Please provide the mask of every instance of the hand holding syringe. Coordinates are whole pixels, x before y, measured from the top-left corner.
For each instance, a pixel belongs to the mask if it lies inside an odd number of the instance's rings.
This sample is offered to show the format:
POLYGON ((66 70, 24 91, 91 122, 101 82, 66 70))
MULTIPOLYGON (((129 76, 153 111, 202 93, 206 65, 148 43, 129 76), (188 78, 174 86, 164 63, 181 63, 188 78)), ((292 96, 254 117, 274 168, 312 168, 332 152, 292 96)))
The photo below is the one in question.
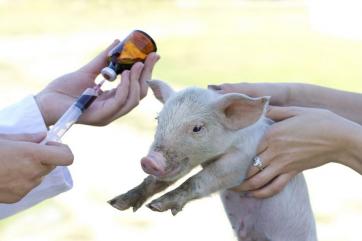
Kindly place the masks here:
MULTIPOLYGON (((136 62, 144 62, 149 54, 158 50, 153 39, 149 35, 144 32, 139 30, 135 30, 122 41, 113 48, 108 54, 108 66, 103 68, 101 72, 102 76, 107 80, 112 81, 116 79, 116 76, 125 70, 130 70, 136 62)), ((101 83, 92 88, 86 89, 82 94, 69 108, 50 130, 42 143, 45 143, 49 141, 60 141, 61 138, 72 125, 77 122, 84 111, 90 106, 100 93, 100 87, 105 81, 104 79, 101 83)), ((158 59, 159 58, 154 58, 153 65, 158 59)))
POLYGON ((62 137, 69 129, 73 124, 77 122, 82 114, 94 101, 100 93, 101 89, 100 89, 103 84, 106 80, 102 80, 101 82, 92 88, 87 88, 80 96, 68 109, 54 125, 48 132, 46 138, 40 143, 45 144, 49 141, 61 142, 60 141, 62 137))

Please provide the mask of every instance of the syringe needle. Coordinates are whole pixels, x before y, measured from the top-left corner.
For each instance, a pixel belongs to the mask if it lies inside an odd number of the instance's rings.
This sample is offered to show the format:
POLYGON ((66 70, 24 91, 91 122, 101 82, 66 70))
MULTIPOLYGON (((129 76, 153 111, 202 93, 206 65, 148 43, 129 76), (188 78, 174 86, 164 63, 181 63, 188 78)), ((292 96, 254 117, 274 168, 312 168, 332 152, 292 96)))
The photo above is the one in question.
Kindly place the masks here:
POLYGON ((101 88, 101 87, 105 82, 107 80, 104 79, 94 87, 93 87, 97 93, 98 92, 99 92, 101 88))

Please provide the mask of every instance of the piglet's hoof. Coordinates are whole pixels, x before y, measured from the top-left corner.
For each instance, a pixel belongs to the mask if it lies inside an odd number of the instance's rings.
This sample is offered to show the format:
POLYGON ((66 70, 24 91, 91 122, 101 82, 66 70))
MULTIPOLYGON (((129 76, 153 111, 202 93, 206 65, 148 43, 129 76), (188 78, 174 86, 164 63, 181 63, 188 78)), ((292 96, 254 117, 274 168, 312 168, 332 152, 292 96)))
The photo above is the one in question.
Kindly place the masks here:
POLYGON ((163 210, 162 209, 160 203, 156 203, 158 202, 154 203, 153 202, 151 203, 147 205, 145 205, 153 211, 160 212, 165 211, 163 210))
POLYGON ((173 216, 174 216, 179 212, 182 210, 182 206, 178 205, 180 204, 170 202, 168 203, 163 203, 157 200, 155 200, 146 206, 149 208, 153 211, 162 212, 166 211, 170 209, 173 216))
POLYGON ((134 212, 141 207, 144 202, 145 202, 146 198, 139 193, 134 191, 130 191, 126 193, 118 196, 108 201, 109 204, 113 206, 113 207, 122 211, 132 207, 134 212))

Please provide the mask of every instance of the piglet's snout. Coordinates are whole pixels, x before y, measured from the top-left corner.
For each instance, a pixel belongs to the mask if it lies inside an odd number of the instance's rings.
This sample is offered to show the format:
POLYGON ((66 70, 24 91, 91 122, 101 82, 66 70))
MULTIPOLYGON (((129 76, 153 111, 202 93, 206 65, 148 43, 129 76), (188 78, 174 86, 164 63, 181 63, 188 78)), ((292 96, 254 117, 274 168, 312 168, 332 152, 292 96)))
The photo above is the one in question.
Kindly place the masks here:
POLYGON ((155 152, 151 151, 147 156, 142 158, 141 160, 141 164, 142 168, 146 173, 156 176, 160 176, 164 174, 165 172, 166 165, 166 161, 162 154, 158 152, 155 152))

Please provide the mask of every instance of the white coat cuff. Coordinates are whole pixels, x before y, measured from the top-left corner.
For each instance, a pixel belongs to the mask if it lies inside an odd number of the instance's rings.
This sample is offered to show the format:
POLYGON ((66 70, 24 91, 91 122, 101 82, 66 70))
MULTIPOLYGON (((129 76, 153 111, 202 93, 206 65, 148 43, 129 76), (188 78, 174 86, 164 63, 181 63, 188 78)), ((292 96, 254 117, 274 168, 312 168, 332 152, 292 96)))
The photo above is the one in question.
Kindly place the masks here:
MULTIPOLYGON (((33 96, 28 96, 21 101, 0 111, 0 133, 6 133, 10 134, 21 133, 29 133, 46 132, 47 128, 37 104, 33 96)), ((23 199, 16 203, 12 204, 0 204, 0 219, 14 214, 20 211, 30 207, 42 201, 57 195, 72 188, 73 182, 68 169, 60 166, 56 168, 44 178, 40 185, 35 188, 24 197, 23 199)))

